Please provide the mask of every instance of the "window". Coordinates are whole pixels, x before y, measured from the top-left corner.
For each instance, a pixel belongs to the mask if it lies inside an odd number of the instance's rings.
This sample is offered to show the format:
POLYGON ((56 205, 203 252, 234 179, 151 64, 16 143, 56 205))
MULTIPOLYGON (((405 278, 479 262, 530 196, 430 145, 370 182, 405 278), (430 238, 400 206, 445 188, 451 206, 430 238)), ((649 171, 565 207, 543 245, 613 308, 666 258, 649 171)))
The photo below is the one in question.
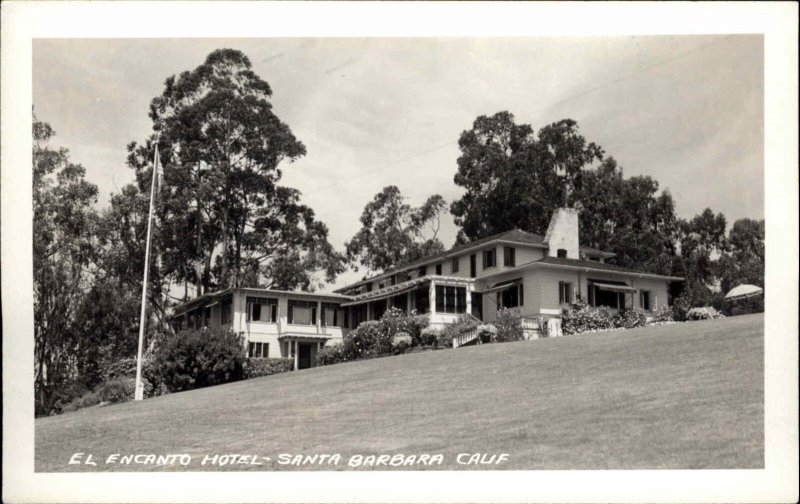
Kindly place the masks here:
POLYGON ((509 267, 515 267, 515 247, 504 247, 504 266, 509 267))
POLYGON ((442 264, 440 263, 435 266, 435 274, 438 275, 442 275, 442 264))
POLYGON ((247 321, 276 323, 277 317, 278 300, 275 298, 251 297, 249 295, 246 299, 247 311, 247 321))
POLYGON ((317 310, 317 303, 312 301, 296 300, 290 300, 288 302, 288 323, 293 324, 308 325, 312 325, 316 324, 317 310))
POLYGON ((379 282, 378 285, 378 289, 382 289, 384 287, 384 283, 383 282, 379 282))
POLYGON ((496 266, 496 249, 490 249, 483 251, 483 269, 487 269, 496 266))
POLYGON ((390 278, 390 285, 392 285, 392 286, 396 284, 396 275, 392 275, 390 278))
POLYGON ((253 358, 267 358, 269 354, 268 347, 269 349, 269 344, 260 342, 248 342, 248 357, 253 358))
POLYGON ((472 277, 476 277, 477 275, 476 256, 477 255, 473 254, 470 257, 470 276, 472 277))
POLYGON ((451 260, 451 273, 458 273, 459 269, 459 258, 455 258, 451 260))
POLYGON ((560 258, 566 258, 567 256, 567 250, 565 249, 557 249, 557 257, 560 258))
POLYGON ((443 313, 466 313, 466 287, 461 287, 436 285, 436 311, 443 313))
POLYGON ((322 303, 322 313, 321 322, 323 326, 338 327, 342 326, 345 317, 343 308, 336 304, 326 303, 322 303))
POLYGON ((221 302, 221 313, 220 318, 222 326, 223 325, 231 323, 232 319, 232 298, 227 298, 221 302))
POLYGON ((650 291, 642 290, 640 293, 640 300, 642 309, 648 311, 652 310, 651 302, 651 298, 650 291))
POLYGON ((428 285, 426 284, 419 287, 415 290, 413 295, 414 303, 414 307, 418 313, 422 314, 430 312, 430 302, 428 285))
POLYGON ((406 312, 408 308, 408 298, 406 293, 404 293, 399 295, 389 298, 391 307, 400 309, 404 312, 406 312))
POLYGON ((427 268, 426 266, 422 266, 417 269, 417 277, 422 277, 426 275, 427 273, 427 268))
POLYGON ((573 283, 567 282, 559 282, 559 303, 561 304, 574 302, 574 287, 573 283))
POLYGON ((503 308, 511 308, 523 306, 524 302, 524 295, 523 286, 521 283, 509 287, 497 293, 497 309, 499 310, 503 308))

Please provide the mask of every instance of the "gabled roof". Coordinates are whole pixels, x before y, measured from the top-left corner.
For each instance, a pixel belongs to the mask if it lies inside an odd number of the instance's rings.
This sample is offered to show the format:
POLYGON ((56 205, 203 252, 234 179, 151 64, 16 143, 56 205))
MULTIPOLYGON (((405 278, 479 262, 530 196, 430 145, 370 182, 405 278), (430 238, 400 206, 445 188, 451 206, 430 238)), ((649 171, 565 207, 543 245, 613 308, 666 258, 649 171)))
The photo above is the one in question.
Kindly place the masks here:
POLYGON ((669 281, 681 281, 685 278, 658 274, 599 262, 547 256, 542 259, 537 260, 526 263, 511 269, 498 271, 497 273, 487 276, 490 277, 503 274, 512 271, 534 267, 548 266, 606 272, 625 274, 643 276, 662 279, 669 281))
MULTIPOLYGON (((445 251, 413 261, 396 266, 381 273, 335 290, 334 292, 340 292, 386 277, 399 272, 439 261, 488 244, 494 242, 503 242, 523 244, 541 248, 548 248, 543 236, 518 229, 512 229, 463 244, 457 245, 445 251)), ((588 247, 581 246, 579 250, 587 254, 607 258, 615 256, 616 254, 588 247)))

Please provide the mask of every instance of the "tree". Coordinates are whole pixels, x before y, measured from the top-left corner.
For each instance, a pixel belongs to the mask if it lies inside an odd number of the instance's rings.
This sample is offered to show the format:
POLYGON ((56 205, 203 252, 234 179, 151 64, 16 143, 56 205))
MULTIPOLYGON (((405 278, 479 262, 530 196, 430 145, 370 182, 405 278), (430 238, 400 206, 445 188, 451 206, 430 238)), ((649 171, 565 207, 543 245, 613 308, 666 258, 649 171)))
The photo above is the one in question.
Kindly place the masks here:
POLYGON ((312 287, 314 271, 320 271, 329 282, 343 269, 342 258, 327 241, 328 228, 315 219, 313 210, 301 204, 299 190, 279 186, 282 161, 292 162, 305 154, 305 147, 272 111, 270 85, 253 72, 251 63, 243 53, 230 49, 213 51, 198 68, 166 79, 163 93, 151 101, 150 113, 155 133, 141 145, 129 144, 129 165, 136 170, 138 191, 144 195, 150 192, 152 150, 159 148, 164 167, 164 182, 157 209, 160 230, 156 249, 160 255, 164 276, 195 285, 197 295, 213 289, 246 285, 283 288, 312 287))
POLYGON ((54 149, 46 145, 55 133, 48 124, 40 121, 33 115, 33 274, 34 300, 34 363, 36 410, 37 415, 49 413, 57 389, 76 377, 80 366, 78 359, 84 345, 80 332, 75 324, 76 314, 82 306, 84 293, 92 279, 92 265, 95 258, 95 245, 94 234, 97 218, 92 206, 96 201, 98 187, 84 180, 85 168, 70 162, 68 150, 63 148, 54 149))
POLYGON ((721 254, 725 249, 726 218, 722 213, 715 214, 710 208, 706 208, 702 213, 697 215, 690 220, 679 220, 678 229, 681 261, 679 267, 688 284, 694 284, 711 285, 715 279, 715 261, 712 256, 721 254))
POLYGON ((503 111, 490 117, 480 116, 474 121, 472 129, 462 133, 459 140, 460 155, 454 182, 465 189, 464 196, 452 203, 450 209, 456 225, 460 227, 458 242, 472 240, 516 228, 544 235, 554 209, 564 205, 573 206, 576 201, 575 193, 581 190, 584 170, 594 162, 602 160, 603 150, 580 135, 577 123, 570 119, 564 119, 540 129, 537 137, 529 125, 515 123, 513 114, 503 111))
POLYGON ((763 287, 764 283, 765 253, 764 241, 765 237, 765 223, 763 219, 759 221, 744 218, 736 221, 732 227, 727 238, 725 250, 719 259, 717 266, 717 273, 722 291, 726 292, 740 284, 752 284, 763 287))
POLYGON ((416 208, 409 205, 396 186, 386 186, 365 206, 360 219, 362 227, 346 244, 347 260, 355 270, 360 265, 372 271, 388 270, 394 267, 444 250, 444 246, 437 237, 440 213, 446 208, 446 203, 440 195, 432 195, 421 206, 416 208), (425 236, 426 228, 431 234, 429 238, 425 236))

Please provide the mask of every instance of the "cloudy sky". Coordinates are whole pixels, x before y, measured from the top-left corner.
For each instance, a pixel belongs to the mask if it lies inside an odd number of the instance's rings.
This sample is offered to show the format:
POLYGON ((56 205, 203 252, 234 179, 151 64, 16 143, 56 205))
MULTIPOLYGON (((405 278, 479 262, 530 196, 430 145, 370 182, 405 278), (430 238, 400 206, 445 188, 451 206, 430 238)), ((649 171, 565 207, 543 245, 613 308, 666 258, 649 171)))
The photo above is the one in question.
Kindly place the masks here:
MULTIPOLYGON (((100 187, 100 206, 108 205, 109 195, 133 180, 133 172, 125 165, 126 143, 143 140, 152 130, 147 114, 150 99, 162 93, 165 77, 197 67, 213 49, 228 47, 241 50, 251 59, 255 71, 272 86, 274 110, 308 148, 306 157, 284 168, 283 184, 301 189, 304 200, 330 228, 332 243, 339 249, 359 228, 358 218, 365 204, 385 185, 396 184, 414 205, 437 192, 450 202, 461 194, 453 182, 458 154, 457 139, 477 116, 507 110, 536 129, 565 117, 577 120, 584 136, 602 146, 624 168, 626 175, 649 174, 673 194, 679 216, 689 217, 708 207, 724 213, 730 222, 742 217, 763 218, 763 38, 757 35, 716 36, 558 38, 322 39, 40 39, 33 43, 33 99, 36 115, 57 130, 54 144, 70 149, 72 160, 86 166, 88 178, 100 187)), ((446 215, 440 236, 448 247, 456 235, 451 219, 446 215)), ((353 272, 340 276, 337 286, 361 277, 353 272)))

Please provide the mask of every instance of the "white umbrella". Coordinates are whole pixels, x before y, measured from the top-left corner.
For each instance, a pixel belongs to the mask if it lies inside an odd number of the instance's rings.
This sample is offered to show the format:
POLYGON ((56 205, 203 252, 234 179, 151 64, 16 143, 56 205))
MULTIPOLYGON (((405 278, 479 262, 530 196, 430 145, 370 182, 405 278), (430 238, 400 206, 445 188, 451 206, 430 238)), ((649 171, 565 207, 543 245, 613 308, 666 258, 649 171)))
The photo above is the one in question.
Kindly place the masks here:
POLYGON ((759 295, 763 293, 763 289, 755 285, 748 284, 744 284, 733 288, 726 294, 725 299, 735 300, 739 299, 743 299, 759 295))

